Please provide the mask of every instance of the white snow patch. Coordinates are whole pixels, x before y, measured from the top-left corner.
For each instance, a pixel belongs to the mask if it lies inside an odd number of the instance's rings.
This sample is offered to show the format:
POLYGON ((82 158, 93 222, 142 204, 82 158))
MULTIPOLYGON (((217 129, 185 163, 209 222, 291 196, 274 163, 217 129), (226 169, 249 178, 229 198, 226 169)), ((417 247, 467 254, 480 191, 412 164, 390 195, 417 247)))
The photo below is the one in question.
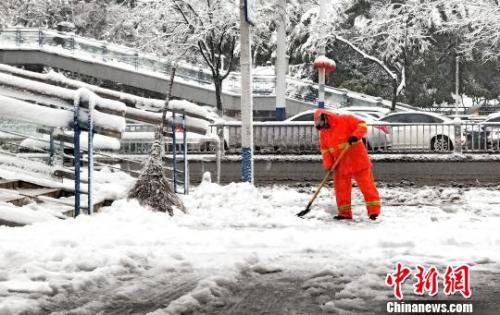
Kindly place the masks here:
MULTIPOLYGON (((17 281, 20 290, 29 289, 32 284, 19 280, 26 279, 39 279, 58 292, 71 289, 77 291, 90 286, 116 283, 116 276, 153 268, 172 270, 180 274, 202 270, 219 276, 201 281, 195 289, 154 314, 173 314, 202 307, 204 303, 217 303, 219 297, 229 293, 235 284, 234 276, 239 272, 294 270, 320 270, 303 284, 303 291, 320 296, 333 291, 339 299, 322 301, 324 311, 340 311, 354 312, 367 309, 355 299, 372 300, 385 298, 393 292, 384 283, 385 274, 393 271, 397 261, 413 267, 417 264, 445 266, 467 263, 472 266, 472 270, 497 270, 500 266, 500 237, 497 232, 500 221, 498 210, 500 190, 481 188, 468 189, 428 187, 397 187, 380 189, 384 205, 380 219, 374 223, 368 219, 363 206, 354 206, 355 219, 351 222, 335 222, 330 215, 336 211, 330 190, 324 189, 319 195, 308 218, 303 220, 295 216, 309 200, 313 189, 302 192, 287 186, 254 187, 248 184, 232 184, 224 186, 204 182, 185 196, 181 196, 190 214, 180 214, 174 217, 144 209, 135 200, 115 202, 112 206, 91 217, 43 222, 21 228, 0 227, 0 285, 17 281), (404 206, 414 201, 421 202, 421 206, 404 206)), ((23 310, 15 300, 21 298, 2 289, 0 293, 0 309, 18 313, 23 310)), ((363 204, 358 190, 354 188, 353 205, 363 204)), ((31 298, 25 309, 38 305, 31 298)), ((110 179, 110 183, 115 184, 120 179, 110 179)))

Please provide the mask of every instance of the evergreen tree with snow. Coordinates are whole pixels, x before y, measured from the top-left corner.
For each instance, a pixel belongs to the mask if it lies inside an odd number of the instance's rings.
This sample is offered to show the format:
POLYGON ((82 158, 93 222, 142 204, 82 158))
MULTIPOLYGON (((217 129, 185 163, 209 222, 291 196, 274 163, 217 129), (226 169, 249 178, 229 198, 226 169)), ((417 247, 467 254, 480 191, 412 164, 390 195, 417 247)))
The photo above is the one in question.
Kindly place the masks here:
POLYGON ((167 212, 173 217, 175 208, 184 212, 186 211, 181 201, 175 193, 172 188, 165 173, 165 169, 162 162, 161 153, 161 146, 159 141, 155 141, 152 147, 152 151, 144 170, 139 177, 135 185, 129 193, 129 199, 137 199, 141 205, 147 206, 155 210, 162 212, 167 212))

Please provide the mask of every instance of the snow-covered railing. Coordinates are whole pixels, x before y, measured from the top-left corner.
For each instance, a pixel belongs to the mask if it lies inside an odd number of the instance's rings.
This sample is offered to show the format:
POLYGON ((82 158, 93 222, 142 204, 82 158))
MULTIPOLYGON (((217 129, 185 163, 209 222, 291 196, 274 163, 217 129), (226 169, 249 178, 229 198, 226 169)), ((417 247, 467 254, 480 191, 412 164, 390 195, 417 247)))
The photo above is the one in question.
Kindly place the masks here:
MULTIPOLYGON (((159 74, 166 77, 171 71, 173 65, 168 60, 152 55, 144 54, 135 49, 106 42, 82 37, 72 34, 45 29, 29 28, 4 28, 0 33, 1 49, 36 49, 58 54, 67 54, 75 58, 103 63, 110 65, 148 74, 159 74)), ((331 87, 326 87, 326 102, 332 105, 334 104, 390 107, 392 102, 371 96, 342 89, 338 89, 331 87)), ((211 73, 208 68, 199 64, 195 65, 183 62, 178 62, 176 68, 176 77, 193 82, 199 85, 211 86, 213 81, 211 73)), ((288 77, 287 97, 296 100, 308 103, 315 103, 317 93, 311 92, 317 90, 317 86, 307 81, 302 81, 288 77)), ((275 75, 253 74, 253 91, 254 95, 266 96, 275 94, 275 75)), ((223 84, 223 91, 229 93, 240 94, 241 90, 240 84, 241 80, 239 72, 232 72, 223 84)), ((405 104, 399 104, 399 108, 414 108, 405 104)))
MULTIPOLYGON (((73 111, 68 109, 52 108, 27 102, 13 98, 0 95, 0 118, 4 119, 17 120, 37 124, 43 126, 54 128, 73 128, 73 111)), ((120 138, 122 133, 125 128, 125 120, 122 118, 102 113, 95 111, 93 115, 95 120, 95 132, 114 137, 120 138)), ((84 127, 87 123, 87 112, 82 108, 81 123, 84 127)))
MULTIPOLYGON (((159 73, 163 75, 169 74, 172 69, 172 63, 166 59, 151 55, 141 53, 137 50, 124 46, 115 45, 110 43, 82 37, 71 33, 59 32, 47 29, 25 28, 4 28, 0 33, 0 42, 2 42, 2 49, 41 49, 62 54, 67 53, 77 58, 85 58, 100 62, 130 69, 135 71, 159 73)), ((176 77, 208 85, 212 84, 212 75, 208 68, 179 61, 176 66, 176 77)), ((266 95, 274 93, 274 86, 275 80, 274 76, 256 75, 254 79, 254 93, 266 95)), ((225 81, 223 88, 229 92, 240 93, 240 81, 239 74, 232 73, 225 81)))
MULTIPOLYGON (((20 77, 10 74, 0 72, 0 95, 5 94, 23 98, 22 100, 40 103, 40 95, 55 98, 63 101, 62 105, 72 109, 76 91, 74 90, 52 85, 20 77), (18 93, 18 89, 31 93, 18 93)), ((160 124, 162 117, 161 113, 155 112, 149 112, 145 110, 125 106, 122 102, 102 98, 95 95, 95 110, 107 115, 109 121, 115 120, 119 117, 142 122, 156 125, 160 124)), ((198 118, 204 115, 199 111, 197 106, 188 102, 175 100, 171 102, 170 107, 171 111, 182 112, 186 112, 186 124, 187 130, 196 133, 205 134, 208 128, 208 123, 206 118, 198 118)), ((166 117, 170 125, 172 122, 172 115, 166 117)), ((39 109, 43 111, 55 111, 55 109, 39 109)), ((51 100, 47 100, 47 106, 52 106, 51 100)), ((0 71, 13 67, 3 66, 0 71)), ((179 118, 177 122, 180 126, 181 122, 179 118)), ((99 129, 102 126, 96 125, 99 129)), ((156 100, 162 104, 163 106, 163 102, 156 100)), ((86 106, 84 102, 83 106, 86 106)))

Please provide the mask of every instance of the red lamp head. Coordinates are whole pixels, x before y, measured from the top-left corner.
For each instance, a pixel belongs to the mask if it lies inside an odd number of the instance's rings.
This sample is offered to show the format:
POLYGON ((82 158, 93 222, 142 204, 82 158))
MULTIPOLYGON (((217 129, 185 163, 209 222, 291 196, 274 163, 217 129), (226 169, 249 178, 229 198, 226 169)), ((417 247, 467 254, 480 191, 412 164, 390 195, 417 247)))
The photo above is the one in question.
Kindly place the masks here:
POLYGON ((328 73, 330 72, 334 72, 336 69, 336 65, 335 61, 323 55, 319 56, 318 56, 314 62, 314 67, 316 70, 323 69, 328 73))

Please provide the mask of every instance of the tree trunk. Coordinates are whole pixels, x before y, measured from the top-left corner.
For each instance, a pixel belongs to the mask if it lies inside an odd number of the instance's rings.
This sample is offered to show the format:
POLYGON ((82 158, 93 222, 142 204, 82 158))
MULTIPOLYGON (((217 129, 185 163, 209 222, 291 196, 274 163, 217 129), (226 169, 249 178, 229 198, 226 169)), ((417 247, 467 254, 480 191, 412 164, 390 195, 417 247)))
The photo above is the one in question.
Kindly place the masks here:
POLYGON ((221 80, 218 78, 214 78, 215 91, 216 99, 216 104, 217 112, 220 117, 222 117, 223 113, 222 94, 222 80, 221 80))
POLYGON ((395 80, 393 82, 393 96, 392 100, 391 111, 394 112, 396 111, 397 98, 398 82, 399 81, 395 80))

